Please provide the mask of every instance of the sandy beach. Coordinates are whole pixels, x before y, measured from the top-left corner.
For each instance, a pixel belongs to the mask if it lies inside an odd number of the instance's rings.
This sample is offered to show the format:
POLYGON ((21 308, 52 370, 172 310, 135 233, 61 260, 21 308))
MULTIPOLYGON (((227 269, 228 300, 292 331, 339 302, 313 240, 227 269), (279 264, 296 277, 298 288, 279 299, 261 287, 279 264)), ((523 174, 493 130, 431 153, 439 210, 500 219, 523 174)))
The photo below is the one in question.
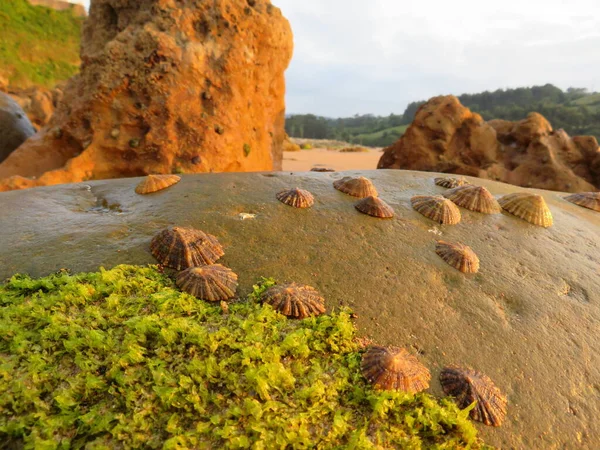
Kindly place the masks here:
POLYGON ((380 149, 370 149, 366 152, 347 153, 321 148, 292 152, 283 152, 283 171, 308 171, 314 167, 325 167, 337 170, 376 169, 379 160, 382 154, 380 149))

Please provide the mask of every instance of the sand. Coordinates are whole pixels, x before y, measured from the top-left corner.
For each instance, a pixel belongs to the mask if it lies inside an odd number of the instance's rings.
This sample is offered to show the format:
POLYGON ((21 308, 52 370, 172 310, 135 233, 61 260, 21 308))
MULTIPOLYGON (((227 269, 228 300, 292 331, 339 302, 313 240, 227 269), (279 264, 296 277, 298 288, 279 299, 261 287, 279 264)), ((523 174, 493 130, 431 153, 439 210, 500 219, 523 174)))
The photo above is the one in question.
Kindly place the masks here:
POLYGON ((378 161, 382 154, 380 149, 374 149, 367 152, 347 153, 340 152, 336 150, 330 150, 322 148, 317 148, 310 150, 304 150, 293 152, 283 152, 283 171, 308 171, 314 167, 326 167, 338 170, 376 169, 378 161))

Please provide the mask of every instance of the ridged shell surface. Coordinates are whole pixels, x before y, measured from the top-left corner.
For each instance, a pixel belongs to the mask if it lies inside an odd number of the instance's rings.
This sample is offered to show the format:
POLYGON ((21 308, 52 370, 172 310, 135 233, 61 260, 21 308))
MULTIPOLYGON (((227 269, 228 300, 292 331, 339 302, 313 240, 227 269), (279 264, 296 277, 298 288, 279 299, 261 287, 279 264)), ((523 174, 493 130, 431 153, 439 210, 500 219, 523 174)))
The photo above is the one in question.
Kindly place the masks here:
POLYGON ((484 187, 472 185, 466 185, 451 189, 442 195, 454 202, 456 205, 461 206, 472 211, 488 214, 495 214, 501 212, 501 208, 498 202, 490 192, 484 187))
POLYGON ((149 175, 140 182, 135 189, 136 193, 143 195, 159 191, 167 188, 179 182, 182 179, 176 175, 164 174, 166 175, 149 175))
POLYGON ((596 211, 600 212, 600 192, 587 192, 583 193, 578 193, 565 197, 565 200, 580 206, 596 211))
POLYGON ((447 263, 458 270, 464 273, 474 273, 478 272, 480 263, 479 259, 473 250, 468 246, 458 243, 451 243, 443 241, 438 241, 436 247, 436 253, 447 263))
POLYGON ((162 265, 173 268, 177 270, 186 269, 190 267, 212 264, 225 254, 216 237, 193 228, 173 227, 164 229, 153 238, 150 245, 151 253, 158 261, 162 265))
POLYGON ((468 184, 468 181, 463 177, 459 178, 445 177, 439 177, 434 179, 435 184, 447 188, 454 188, 468 184))
POLYGON ((375 346, 371 346, 364 354, 361 363, 361 370, 364 377, 378 389, 385 390, 398 390, 410 393, 415 393, 420 392, 428 388, 431 377, 429 370, 404 348, 375 346))
POLYGON ((338 190, 349 195, 360 198, 365 198, 370 196, 377 197, 378 195, 377 191, 372 182, 363 176, 355 178, 351 177, 345 177, 339 180, 333 181, 333 186, 338 190))
POLYGON ((292 284, 277 285, 270 288, 262 294, 261 299, 263 302, 271 305, 275 309, 286 316, 301 319, 306 317, 319 315, 325 313, 324 300, 317 290, 312 287, 308 286, 291 283, 292 284))
POLYGON ((503 196, 498 201, 502 208, 511 214, 535 225, 546 227, 552 226, 553 222, 552 215, 542 196, 536 194, 522 193, 516 193, 503 196))
POLYGON ((176 284, 184 291, 200 299, 210 301, 217 301, 226 300, 234 297, 238 284, 237 280, 238 276, 230 269, 219 264, 198 267, 192 267, 182 271, 177 275, 176 284))
POLYGON ((383 218, 392 218, 394 215, 394 210, 386 203, 378 197, 369 196, 361 200, 355 204, 355 208, 359 211, 363 213, 374 217, 383 218))
POLYGON ((310 169, 310 171, 317 172, 335 172, 335 169, 331 168, 314 167, 310 169))
POLYGON ((477 402, 475 406, 470 412, 471 418, 491 426, 500 426, 504 421, 507 411, 507 399, 502 393, 494 384, 490 378, 483 374, 474 370, 456 367, 445 367, 440 374, 440 382, 445 394, 455 397, 456 402, 461 409, 465 408, 475 401, 477 402))
POLYGON ((288 189, 280 191, 275 197, 284 204, 298 208, 306 208, 310 207, 314 205, 314 197, 309 191, 297 188, 292 189, 288 189))
POLYGON ((459 223, 461 219, 461 214, 458 208, 452 201, 441 196, 415 196, 411 198, 411 203, 413 208, 424 216, 432 220, 441 224, 455 225, 459 223))

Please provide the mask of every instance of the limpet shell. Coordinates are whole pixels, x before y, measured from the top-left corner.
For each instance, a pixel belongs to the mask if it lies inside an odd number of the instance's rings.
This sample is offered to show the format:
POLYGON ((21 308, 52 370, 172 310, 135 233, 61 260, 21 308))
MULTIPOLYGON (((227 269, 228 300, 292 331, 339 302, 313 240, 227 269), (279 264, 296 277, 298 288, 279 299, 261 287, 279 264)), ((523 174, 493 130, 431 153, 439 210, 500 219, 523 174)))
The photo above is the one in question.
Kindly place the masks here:
POLYGON ((288 189, 280 191, 275 197, 284 204, 298 208, 306 208, 310 207, 314 205, 314 197, 309 191, 297 188, 292 189, 288 189))
POLYGON ((463 177, 459 178, 445 177, 439 177, 434 179, 435 184, 447 188, 455 188, 460 186, 467 185, 468 183, 467 179, 463 177))
POLYGON ((286 316, 301 319, 311 316, 316 316, 325 313, 324 300, 317 290, 310 286, 303 285, 299 285, 295 283, 276 285, 270 288, 262 294, 261 299, 263 302, 271 305, 275 309, 286 316))
POLYGON ((468 407, 472 402, 477 402, 475 406, 470 412, 470 417, 487 425, 496 426, 500 426, 504 420, 507 412, 507 399, 502 393, 494 384, 490 378, 483 374, 474 370, 467 368, 462 368, 451 366, 443 369, 440 375, 440 382, 446 395, 455 397, 456 402, 461 409, 468 407))
POLYGON ((445 192, 443 196, 453 201, 456 205, 461 206, 472 211, 488 214, 495 214, 501 212, 501 208, 498 202, 490 192, 485 187, 472 185, 466 185, 457 187, 445 192))
POLYGON ((152 240, 150 246, 151 253, 162 265, 173 268, 177 270, 186 269, 190 267, 212 264, 224 255, 223 249, 216 237, 193 228, 174 227, 161 230, 152 240))
POLYGON ((464 273, 476 273, 479 269, 479 259, 473 250, 468 246, 458 243, 451 243, 443 241, 438 241, 436 247, 436 253, 447 263, 458 270, 464 273))
POLYGON ((355 208, 359 211, 363 213, 374 217, 383 218, 392 218, 394 215, 394 211, 389 205, 379 198, 374 196, 370 196, 363 199, 355 204, 355 208))
POLYGON ((567 196, 565 199, 566 200, 577 205, 596 211, 600 212, 600 192, 585 192, 583 193, 578 193, 567 196))
POLYGON ((429 370, 404 348, 376 346, 372 346, 362 355, 361 368, 363 376, 378 389, 385 390, 398 390, 410 393, 415 393, 420 392, 428 388, 431 377, 429 370))
POLYGON ((176 284, 184 291, 200 299, 210 301, 217 301, 226 300, 234 297, 238 284, 237 280, 238 276, 230 269, 219 264, 198 267, 191 267, 180 272, 176 278, 176 284))
POLYGON ((135 189, 135 192, 138 194, 143 195, 159 191, 167 188, 179 182, 181 180, 180 176, 167 174, 165 175, 149 175, 140 182, 135 189))
POLYGON ((338 190, 349 195, 360 198, 365 198, 370 196, 377 197, 378 195, 377 191, 372 182, 363 176, 355 178, 351 177, 344 177, 341 179, 333 182, 333 186, 338 190))
POLYGON ((459 223, 461 219, 461 214, 459 209, 452 201, 441 196, 415 196, 411 198, 411 203, 413 208, 424 216, 432 220, 441 224, 455 225, 459 223))
POLYGON ((502 208, 511 214, 535 225, 546 227, 552 226, 553 222, 552 215, 542 196, 536 194, 524 193, 515 193, 501 197, 498 201, 502 208))
POLYGON ((314 167, 310 169, 310 171, 317 172, 335 172, 335 169, 331 168, 314 167))

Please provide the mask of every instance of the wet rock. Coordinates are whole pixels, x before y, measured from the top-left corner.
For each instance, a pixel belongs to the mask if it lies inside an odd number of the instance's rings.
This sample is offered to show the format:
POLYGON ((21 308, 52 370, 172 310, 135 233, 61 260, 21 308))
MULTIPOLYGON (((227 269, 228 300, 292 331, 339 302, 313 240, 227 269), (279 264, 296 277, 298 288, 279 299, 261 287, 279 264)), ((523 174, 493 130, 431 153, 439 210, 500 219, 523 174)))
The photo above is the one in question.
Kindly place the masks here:
POLYGON ((198 228, 217 237, 226 253, 220 261, 239 275, 239 295, 246 295, 261 276, 313 286, 323 295, 330 309, 344 304, 355 309, 359 331, 379 344, 408 347, 432 373, 430 392, 442 396, 439 373, 447 365, 469 366, 488 375, 508 398, 508 414, 501 428, 478 426, 485 441, 500 448, 595 448, 600 439, 598 388, 600 381, 600 213, 564 201, 564 193, 525 189, 493 181, 468 178, 469 182, 485 186, 496 198, 515 192, 532 192, 543 196, 555 219, 552 228, 537 227, 506 213, 485 215, 461 208, 462 222, 452 226, 437 225, 411 208, 410 198, 416 195, 440 195, 447 191, 433 182, 442 174, 389 170, 330 173, 276 173, 183 175, 180 183, 149 196, 140 196, 133 191, 141 178, 109 180, 0 193, 0 202, 9 214, 0 214, 0 280, 22 271, 38 277, 65 268, 83 272, 122 263, 137 264, 156 263, 149 251, 150 240, 162 229, 175 225, 198 228), (355 210, 356 199, 334 190, 332 182, 345 176, 364 176, 371 179, 382 197, 395 211, 394 219, 376 220, 355 210), (464 243, 476 253, 481 263, 477 274, 463 274, 443 261, 435 252, 438 240, 464 243), (317 201, 312 208, 301 210, 281 205, 274 194, 291 185, 311 191, 317 201), (98 205, 109 205, 111 209, 97 212, 98 205), (252 220, 240 220, 240 214, 252 215, 252 220))
POLYGON ((21 107, 10 97, 6 94, 0 92, 0 162, 4 160, 29 137, 35 134, 35 130, 21 107))

